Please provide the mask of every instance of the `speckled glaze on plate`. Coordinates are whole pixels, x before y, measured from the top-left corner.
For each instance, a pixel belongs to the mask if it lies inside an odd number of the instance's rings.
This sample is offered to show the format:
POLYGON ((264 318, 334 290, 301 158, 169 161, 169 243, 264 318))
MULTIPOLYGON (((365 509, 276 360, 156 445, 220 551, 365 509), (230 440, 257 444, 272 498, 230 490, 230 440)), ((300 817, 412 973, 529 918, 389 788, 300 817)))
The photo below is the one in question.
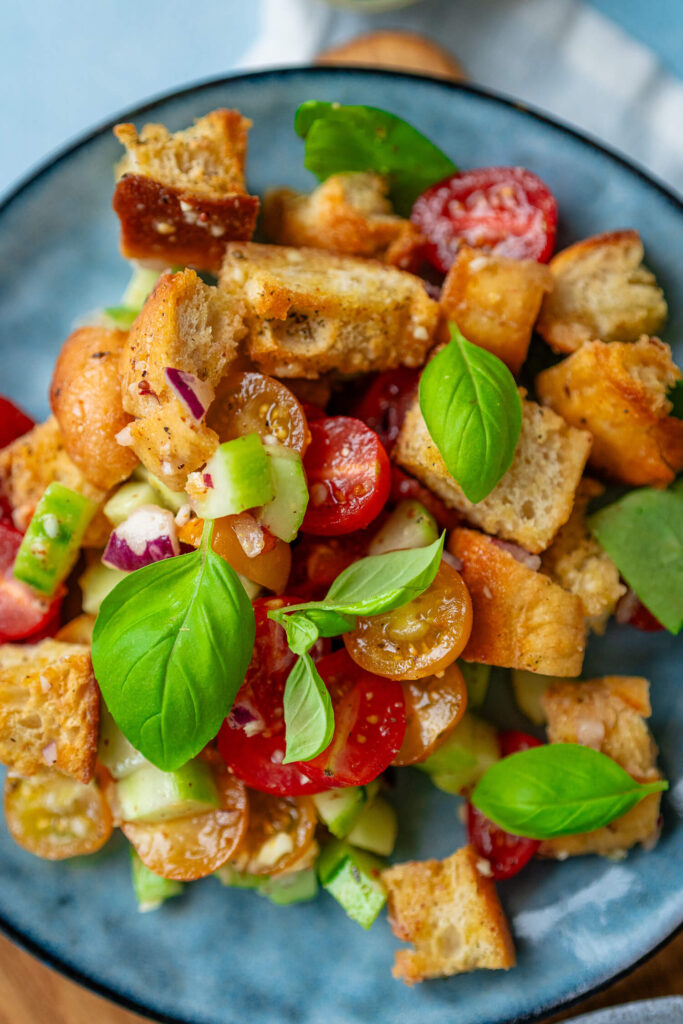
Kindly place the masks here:
MULTIPOLYGON (((537 863, 499 889, 515 935, 519 964, 511 972, 482 972, 407 989, 389 973, 397 943, 383 919, 366 935, 324 893, 313 903, 279 909, 249 892, 223 889, 214 878, 192 885, 186 895, 156 914, 138 915, 129 881, 128 861, 122 840, 88 862, 42 863, 17 848, 0 826, 0 915, 9 934, 56 966, 121 1003, 163 1020, 208 1024, 396 1024, 499 1024, 541 1015, 611 980, 659 945, 683 923, 683 701, 681 638, 615 627, 589 645, 585 674, 642 674, 653 680, 653 727, 672 789, 665 799, 665 831, 655 852, 636 851, 623 863, 583 857, 562 864, 537 863)), ((462 166, 521 163, 545 179, 558 197, 561 212, 559 245, 602 230, 634 226, 643 234, 648 260, 666 291, 672 309, 665 339, 683 339, 683 221, 680 202, 640 171, 584 137, 515 104, 473 88, 382 72, 329 69, 299 69, 258 73, 200 85, 123 115, 121 120, 162 121, 175 130, 216 106, 234 106, 253 119, 248 174, 252 191, 282 182, 307 189, 313 182, 302 166, 303 146, 291 127, 297 104, 311 98, 377 105, 404 116, 440 145, 462 166)), ((0 208, 0 315, 1 389, 39 416, 46 412, 46 397, 53 361, 74 320, 88 310, 117 302, 129 274, 117 251, 117 226, 111 208, 112 166, 120 150, 106 126, 52 160, 0 208)), ((424 776, 406 769, 393 796, 403 825, 396 859, 446 856, 464 841, 455 800, 435 791, 424 776)), ((506 719, 506 695, 500 682, 491 692, 497 715, 506 719)))

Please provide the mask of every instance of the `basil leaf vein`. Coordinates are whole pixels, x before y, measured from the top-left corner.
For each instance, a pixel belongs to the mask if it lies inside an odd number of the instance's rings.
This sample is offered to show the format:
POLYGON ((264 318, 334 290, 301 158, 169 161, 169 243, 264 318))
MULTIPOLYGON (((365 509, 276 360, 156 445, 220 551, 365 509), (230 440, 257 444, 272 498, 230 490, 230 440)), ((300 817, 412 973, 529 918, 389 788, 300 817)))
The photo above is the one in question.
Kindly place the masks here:
POLYGON ((329 693, 309 653, 304 653, 298 659, 287 678, 284 694, 284 713, 286 732, 286 752, 283 764, 299 761, 308 761, 315 757, 329 746, 334 732, 334 715, 329 693))

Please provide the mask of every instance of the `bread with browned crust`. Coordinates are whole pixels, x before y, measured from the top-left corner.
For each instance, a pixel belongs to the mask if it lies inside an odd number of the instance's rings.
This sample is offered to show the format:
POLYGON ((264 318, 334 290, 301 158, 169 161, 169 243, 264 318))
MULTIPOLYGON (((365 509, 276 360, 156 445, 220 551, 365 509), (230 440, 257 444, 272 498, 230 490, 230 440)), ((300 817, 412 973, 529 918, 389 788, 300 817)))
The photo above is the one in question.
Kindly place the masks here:
POLYGON ((415 861, 394 865, 382 872, 382 880, 387 890, 390 923, 395 936, 414 945, 412 950, 401 950, 396 953, 393 975, 409 985, 431 978, 449 976, 478 969, 509 969, 515 965, 515 951, 507 922, 492 879, 478 869, 484 865, 473 847, 466 846, 444 860, 415 861))
POLYGON ((218 109, 195 121, 192 127, 172 134, 161 124, 146 124, 139 135, 133 124, 118 124, 113 131, 127 151, 117 167, 118 179, 112 203, 121 223, 121 250, 124 256, 152 261, 161 266, 192 264, 202 269, 214 271, 219 269, 227 240, 249 240, 253 234, 259 207, 259 199, 246 193, 244 177, 248 130, 252 123, 235 110, 218 109))
POLYGON ((672 405, 667 393, 681 377, 681 371, 673 362, 669 346, 654 338, 643 337, 635 343, 594 341, 586 343, 577 352, 537 376, 536 385, 540 399, 575 427, 588 430, 594 436, 589 464, 611 478, 630 485, 667 486, 683 467, 683 420, 670 416, 672 405))

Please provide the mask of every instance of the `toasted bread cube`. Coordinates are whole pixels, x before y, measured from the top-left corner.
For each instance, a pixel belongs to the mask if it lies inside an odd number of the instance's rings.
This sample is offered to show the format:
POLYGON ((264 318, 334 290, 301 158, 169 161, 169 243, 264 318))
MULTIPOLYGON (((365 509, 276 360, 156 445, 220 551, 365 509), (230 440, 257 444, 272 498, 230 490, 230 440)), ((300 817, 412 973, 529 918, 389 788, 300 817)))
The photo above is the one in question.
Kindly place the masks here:
POLYGON ((487 532, 516 543, 533 553, 539 553, 549 546, 557 532, 570 516, 575 495, 590 448, 591 440, 588 432, 571 427, 559 416, 531 401, 524 400, 521 436, 510 469, 486 498, 475 504, 469 501, 448 471, 440 454, 429 433, 419 406, 419 399, 415 399, 406 416, 393 453, 395 461, 416 477, 442 499, 446 505, 461 512, 469 521, 487 532))
POLYGON ((213 388, 218 384, 237 353, 238 343, 245 333, 240 302, 220 290, 203 283, 194 271, 188 269, 179 273, 162 275, 133 325, 121 353, 120 369, 123 407, 137 419, 129 425, 130 446, 144 465, 174 490, 183 490, 188 474, 204 465, 219 444, 218 435, 201 421, 195 421, 166 380, 165 370, 170 367, 189 372, 213 388))
POLYGON ((146 124, 139 136, 133 124, 118 124, 113 131, 127 151, 117 167, 118 180, 112 203, 121 223, 121 250, 124 257, 150 260, 162 267, 190 263, 204 270, 219 271, 227 240, 249 240, 253 234, 259 207, 258 197, 247 194, 244 182, 244 167, 250 122, 234 110, 218 109, 197 120, 191 128, 172 134, 161 124, 146 124))
POLYGON ((515 375, 520 369, 527 355, 533 327, 540 309, 544 294, 551 290, 553 278, 547 267, 533 260, 516 260, 490 254, 464 246, 459 253, 444 282, 440 299, 443 340, 448 340, 448 321, 455 322, 465 338, 498 356, 515 375))
MULTIPOLYGON (((651 713, 648 681, 639 677, 609 676, 580 683, 555 682, 545 692, 541 700, 548 720, 547 729, 549 742, 577 743, 591 747, 609 756, 640 782, 649 782, 661 778, 656 766, 657 749, 646 722, 651 713)), ((586 833, 545 841, 540 848, 541 856, 561 858, 592 853, 615 856, 620 855, 638 842, 648 847, 656 843, 659 833, 659 815, 660 793, 650 795, 624 815, 602 828, 586 833)))
POLYGON ((438 315, 438 305, 425 292, 422 281, 413 275, 375 262, 313 249, 233 243, 228 246, 219 284, 228 294, 246 300, 247 352, 262 372, 276 376, 313 378, 332 370, 345 374, 357 374, 397 367, 421 365, 432 342, 438 315))
POLYGON ((589 430, 593 436, 590 465, 612 478, 631 485, 667 486, 683 467, 683 420, 670 416, 672 405, 666 394, 681 376, 681 370, 673 363, 669 346, 654 338, 643 337, 636 343, 617 343, 589 342, 568 358, 538 375, 536 385, 540 399, 575 426, 589 430))
POLYGON ((599 234, 576 243, 558 253, 549 264, 554 278, 554 287, 543 303, 537 329, 554 350, 561 352, 573 352, 586 342, 596 339, 604 341, 635 341, 643 334, 657 334, 667 318, 667 304, 654 276, 643 264, 644 251, 640 235, 634 229, 599 234))
POLYGON ((29 776, 53 768, 87 783, 93 775, 97 749, 99 717, 99 691, 92 669, 89 646, 46 639, 34 645, 0 645, 0 761, 19 774, 29 776))
POLYGON ((613 613, 620 598, 625 594, 627 589, 621 581, 618 569, 589 530, 586 519, 586 510, 591 499, 603 493, 604 487, 597 481, 584 477, 579 486, 573 511, 567 523, 561 527, 552 544, 542 555, 542 570, 565 589, 579 596, 583 605, 588 627, 594 632, 603 633, 608 619, 613 613))
POLYGON ((478 969, 508 969, 515 965, 515 952, 509 929, 493 881, 478 869, 481 859, 472 846, 466 846, 444 860, 415 861, 395 865, 382 872, 382 880, 387 889, 390 925, 396 937, 415 945, 413 950, 401 950, 396 953, 393 975, 409 985, 431 978, 449 976, 478 969))
POLYGON ((474 530, 455 528, 449 540, 449 549, 462 563, 461 574, 470 593, 473 607, 472 631, 461 658, 467 661, 525 670, 551 676, 579 676, 585 649, 585 625, 581 600, 561 587, 544 574, 519 561, 503 544, 474 530))
POLYGON ((83 542, 86 547, 104 547, 111 530, 111 525, 101 510, 107 496, 106 492, 89 482, 67 454, 57 420, 52 416, 0 451, 0 492, 10 504, 15 525, 24 533, 41 497, 50 483, 56 481, 91 499, 100 507, 88 526, 83 542))

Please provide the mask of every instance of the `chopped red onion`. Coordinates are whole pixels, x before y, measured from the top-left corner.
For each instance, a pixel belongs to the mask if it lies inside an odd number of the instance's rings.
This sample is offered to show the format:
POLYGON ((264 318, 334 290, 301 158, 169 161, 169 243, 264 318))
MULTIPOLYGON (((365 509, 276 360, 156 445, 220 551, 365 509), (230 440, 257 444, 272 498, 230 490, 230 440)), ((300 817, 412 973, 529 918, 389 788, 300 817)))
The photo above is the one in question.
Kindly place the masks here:
POLYGON ((534 571, 538 571, 542 565, 540 556, 532 554, 522 547, 516 544, 496 538, 491 538, 492 542, 497 546, 511 554, 516 560, 534 571))
POLYGON ((442 553, 442 560, 451 566, 455 570, 459 572, 463 570, 463 564, 461 560, 450 552, 445 549, 442 553))
POLYGON ((245 554, 250 558, 255 557, 261 553, 265 545, 265 535, 263 529, 249 513, 242 513, 235 517, 232 524, 234 532, 245 554))
POLYGON ((633 590, 629 588, 626 593, 620 599, 617 604, 615 612, 615 619, 617 623, 623 625, 630 622, 640 603, 639 599, 633 590))
POLYGON ((194 374, 176 368, 166 367, 164 371, 166 381, 193 418, 197 422, 201 421, 215 396, 214 390, 208 382, 202 381, 194 374))
POLYGON ((125 571, 133 571, 154 562, 178 555, 180 550, 173 513, 154 505, 143 505, 138 508, 112 532, 102 558, 103 564, 125 571))

